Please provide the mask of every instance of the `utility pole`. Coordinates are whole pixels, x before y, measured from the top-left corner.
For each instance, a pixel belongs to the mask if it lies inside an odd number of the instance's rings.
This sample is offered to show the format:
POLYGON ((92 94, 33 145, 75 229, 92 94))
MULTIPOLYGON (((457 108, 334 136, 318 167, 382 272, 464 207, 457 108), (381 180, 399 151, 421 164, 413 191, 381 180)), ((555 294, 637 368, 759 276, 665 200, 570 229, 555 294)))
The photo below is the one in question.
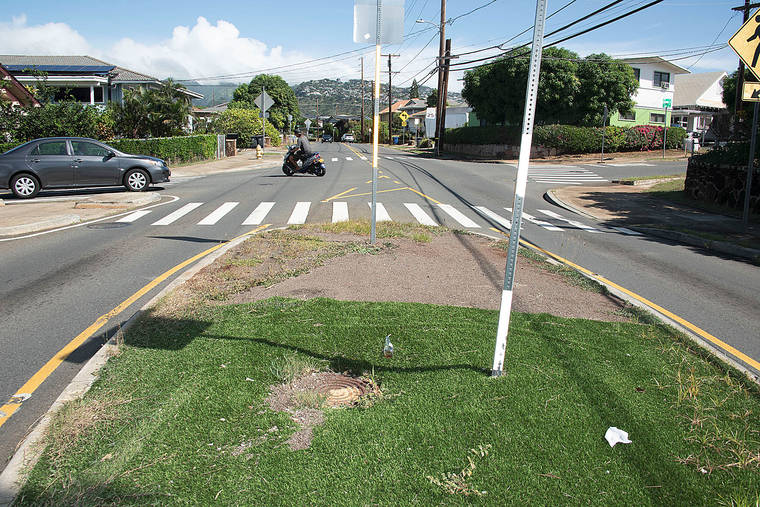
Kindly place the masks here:
POLYGON ((443 60, 445 48, 446 0, 441 0, 441 15, 439 29, 440 36, 439 45, 438 72, 438 99, 436 111, 436 127, 435 134, 436 138, 435 145, 435 154, 436 156, 440 155, 440 142, 439 144, 441 126, 442 104, 445 108, 445 97, 442 93, 443 81, 443 60))
POLYGON ((395 54, 381 55, 388 57, 389 86, 388 94, 388 125, 389 135, 388 144, 391 145, 392 143, 392 78, 392 74, 391 61, 392 57, 398 57, 401 55, 395 54))
MULTIPOLYGON (((745 67, 743 62, 740 58, 739 64, 736 87, 734 111, 734 117, 735 125, 738 120, 737 112, 739 111, 742 100, 742 91, 744 79, 744 73, 745 67)), ((753 8, 760 7, 759 3, 751 4, 749 0, 745 0, 745 5, 731 9, 735 11, 743 11, 743 23, 746 23, 749 18, 749 10, 753 8)))
POLYGON ((364 111, 364 57, 361 57, 361 114, 360 118, 361 138, 361 142, 363 143, 365 139, 364 111))
MULTIPOLYGON (((451 39, 447 39, 445 45, 445 61, 444 68, 443 91, 443 96, 446 97, 447 95, 449 79, 450 60, 451 48, 451 39)), ((438 141, 435 145, 442 147, 443 145, 445 134, 446 106, 445 98, 444 100, 441 113, 440 131, 438 137, 438 141)))

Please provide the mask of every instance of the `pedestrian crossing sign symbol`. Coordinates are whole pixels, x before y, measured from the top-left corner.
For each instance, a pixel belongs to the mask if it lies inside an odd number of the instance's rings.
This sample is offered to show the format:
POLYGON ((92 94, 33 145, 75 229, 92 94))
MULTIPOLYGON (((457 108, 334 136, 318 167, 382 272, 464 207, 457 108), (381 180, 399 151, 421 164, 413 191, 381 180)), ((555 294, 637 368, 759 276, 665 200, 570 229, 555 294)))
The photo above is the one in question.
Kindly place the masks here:
POLYGON ((752 102, 760 102, 760 83, 746 82, 743 83, 742 98, 743 101, 752 102))
POLYGON ((729 39, 728 43, 739 57, 758 79, 760 79, 760 9, 757 9, 749 18, 739 30, 729 39))

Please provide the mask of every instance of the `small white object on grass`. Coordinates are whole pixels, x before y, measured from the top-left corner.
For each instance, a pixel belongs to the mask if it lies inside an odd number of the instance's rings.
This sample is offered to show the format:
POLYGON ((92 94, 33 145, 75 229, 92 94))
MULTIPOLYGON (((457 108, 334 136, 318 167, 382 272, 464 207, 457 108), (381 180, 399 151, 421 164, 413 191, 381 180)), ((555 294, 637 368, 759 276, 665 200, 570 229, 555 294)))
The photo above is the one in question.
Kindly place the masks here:
POLYGON ((383 349, 383 353, 385 357, 389 358, 393 357, 394 348, 393 345, 390 340, 390 334, 388 334, 385 339, 385 344, 383 349))
POLYGON ((628 439, 628 433, 616 427, 609 427, 605 435, 605 438, 608 442, 611 447, 614 447, 616 443, 621 443, 628 444, 633 442, 628 439))

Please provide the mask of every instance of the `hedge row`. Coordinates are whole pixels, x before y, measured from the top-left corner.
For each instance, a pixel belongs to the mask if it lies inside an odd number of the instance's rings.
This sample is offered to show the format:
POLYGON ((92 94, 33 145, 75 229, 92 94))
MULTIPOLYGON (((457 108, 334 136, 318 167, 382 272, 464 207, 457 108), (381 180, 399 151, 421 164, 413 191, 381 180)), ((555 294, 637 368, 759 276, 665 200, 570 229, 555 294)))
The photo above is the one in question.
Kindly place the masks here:
MULTIPOLYGON (((559 154, 593 153, 601 150, 602 136, 605 135, 605 151, 645 151, 662 149, 664 127, 645 125, 630 127, 607 127, 605 134, 604 129, 596 127, 579 127, 567 125, 544 125, 534 127, 533 145, 556 149, 559 154)), ((492 144, 519 145, 521 136, 521 127, 508 127, 490 126, 488 127, 465 127, 454 129, 447 129, 445 143, 452 144, 473 144, 477 145, 492 144)), ((687 131, 679 127, 668 127, 667 132, 667 148, 681 148, 687 131)))
POLYGON ((211 159, 215 157, 217 145, 217 136, 213 134, 160 138, 138 139, 114 139, 106 143, 123 152, 133 154, 153 156, 174 163, 211 159))
POLYGON ((4 153, 9 150, 23 143, 15 142, 3 142, 1 143, 0 144, 0 153, 4 153))

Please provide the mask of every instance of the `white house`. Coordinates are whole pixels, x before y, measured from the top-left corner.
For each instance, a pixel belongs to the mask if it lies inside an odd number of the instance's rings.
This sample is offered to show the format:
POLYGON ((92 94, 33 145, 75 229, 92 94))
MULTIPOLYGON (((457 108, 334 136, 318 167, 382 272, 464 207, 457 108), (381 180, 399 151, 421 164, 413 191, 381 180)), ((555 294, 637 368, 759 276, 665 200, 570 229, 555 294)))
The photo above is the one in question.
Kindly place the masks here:
POLYGON ((727 72, 707 72, 709 73, 687 74, 677 75, 675 84, 676 90, 674 95, 671 125, 683 127, 690 132, 704 132, 709 129, 714 115, 726 112, 727 108, 722 99, 723 89, 723 84, 727 76, 727 72))

